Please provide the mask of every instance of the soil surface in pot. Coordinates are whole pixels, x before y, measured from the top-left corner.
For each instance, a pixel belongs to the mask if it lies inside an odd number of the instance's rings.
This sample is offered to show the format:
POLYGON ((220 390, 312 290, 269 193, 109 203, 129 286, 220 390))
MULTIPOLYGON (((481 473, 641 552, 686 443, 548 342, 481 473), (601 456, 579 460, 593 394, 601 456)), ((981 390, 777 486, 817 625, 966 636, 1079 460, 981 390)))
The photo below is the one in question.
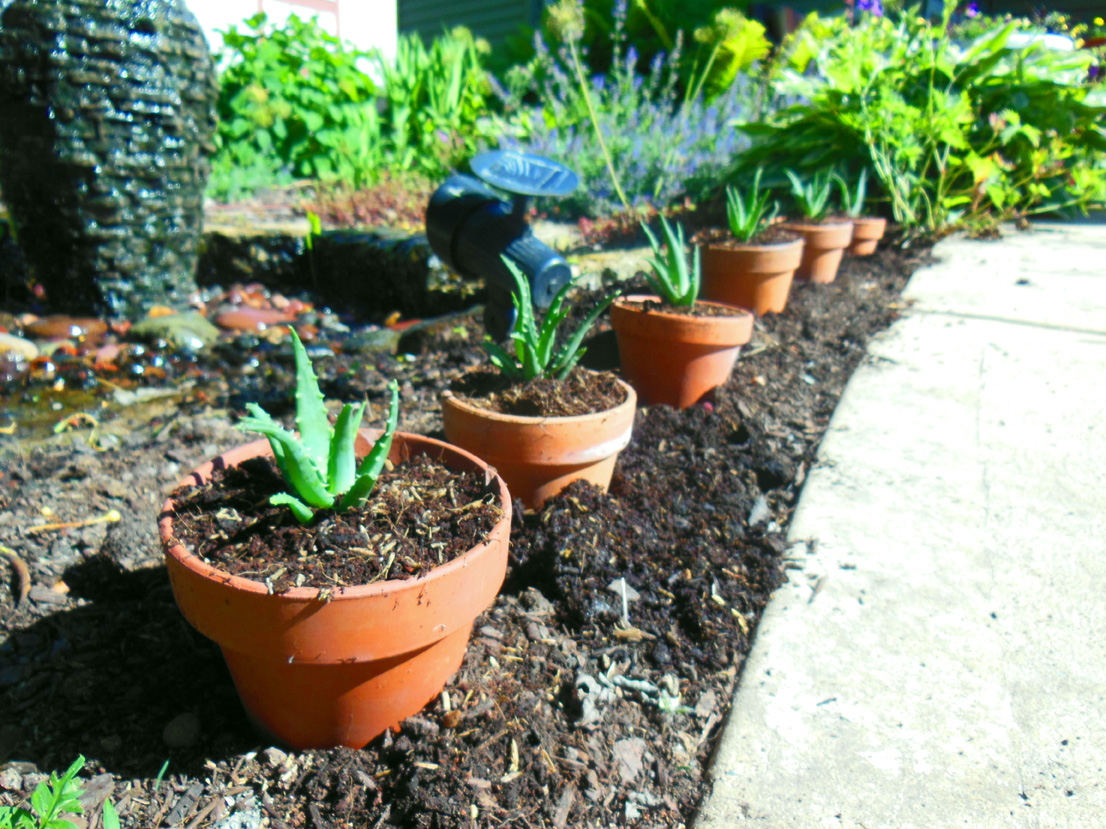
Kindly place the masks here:
POLYGON ((479 473, 454 471, 427 456, 419 455, 384 470, 365 505, 339 514, 332 510, 318 510, 312 523, 300 526, 286 506, 271 506, 269 496, 288 490, 271 458, 255 458, 225 470, 215 470, 208 484, 178 488, 171 495, 176 504, 174 536, 187 548, 220 570, 266 584, 278 593, 294 587, 338 588, 366 584, 382 579, 413 578, 482 544, 502 514, 497 504, 498 492, 479 473))
POLYGON ((574 416, 606 411, 625 402, 626 394, 611 373, 595 372, 576 367, 562 380, 551 378, 539 378, 523 383, 510 380, 497 371, 484 369, 469 372, 452 384, 451 390, 472 405, 502 414, 541 417, 574 416))
POLYGON ((745 310, 731 306, 699 300, 693 307, 673 305, 663 301, 649 300, 640 302, 633 302, 627 303, 646 311, 663 312, 669 314, 685 316, 706 317, 745 317, 749 312, 745 310))
POLYGON ((747 242, 739 242, 727 228, 707 228, 696 233, 692 240, 693 244, 727 248, 738 248, 752 245, 757 246, 783 245, 791 243, 801 238, 799 234, 777 225, 770 225, 764 229, 747 242))
MULTIPOLYGON (((228 412, 241 412, 244 392, 286 421, 292 414, 290 363, 266 360, 183 402, 106 451, 95 451, 81 432, 70 443, 0 456, 0 543, 27 568, 14 567, 0 550, 0 801, 20 803, 49 770, 66 768, 80 752, 88 758, 84 779, 90 805, 110 795, 127 828, 229 825, 300 829, 384 827, 577 827, 621 825, 675 827, 687 824, 707 788, 706 769, 762 608, 788 568, 787 526, 822 433, 869 337, 895 318, 905 279, 925 258, 890 245, 869 258, 847 259, 832 285, 798 285, 785 312, 758 320, 752 341, 713 402, 678 412, 662 405, 638 411, 632 441, 620 457, 608 495, 578 484, 533 513, 516 512, 507 582, 493 607, 478 619, 463 666, 438 701, 366 749, 289 752, 266 746, 247 723, 217 648, 188 627, 174 604, 158 544, 156 520, 165 496, 190 469, 243 441, 228 412)), ((316 361, 326 397, 386 402, 388 378, 401 382, 401 430, 434 434, 440 430, 439 394, 480 361, 481 324, 475 314, 422 333, 416 359, 337 357, 316 361)), ((600 324, 589 344, 589 365, 616 366, 612 334, 600 324)))

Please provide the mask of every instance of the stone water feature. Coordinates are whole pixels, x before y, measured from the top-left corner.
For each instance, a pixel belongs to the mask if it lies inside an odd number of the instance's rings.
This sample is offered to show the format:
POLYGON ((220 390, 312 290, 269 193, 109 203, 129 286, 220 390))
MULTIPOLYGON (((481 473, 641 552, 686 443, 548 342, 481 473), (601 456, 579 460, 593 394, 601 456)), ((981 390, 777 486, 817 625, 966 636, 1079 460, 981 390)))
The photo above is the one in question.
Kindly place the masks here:
POLYGON ((184 306, 194 287, 202 224, 202 199, 212 153, 217 82, 208 47, 197 21, 180 0, 13 0, 0 15, 0 190, 17 229, 19 245, 54 309, 70 313, 138 316, 154 305, 184 306))

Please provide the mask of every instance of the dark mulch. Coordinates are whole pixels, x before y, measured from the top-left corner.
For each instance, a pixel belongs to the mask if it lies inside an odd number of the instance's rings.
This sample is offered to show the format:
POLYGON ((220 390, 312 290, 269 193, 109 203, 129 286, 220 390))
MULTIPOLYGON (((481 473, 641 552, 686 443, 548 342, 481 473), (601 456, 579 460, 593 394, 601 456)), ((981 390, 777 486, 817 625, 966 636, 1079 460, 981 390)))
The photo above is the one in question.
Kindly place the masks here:
POLYGON ((695 234, 693 240, 695 244, 703 244, 718 247, 739 247, 749 245, 782 245, 791 243, 800 238, 798 234, 779 225, 770 225, 757 234, 748 242, 738 242, 728 228, 713 227, 704 229, 695 234))
MULTIPOLYGON (((136 430, 112 452, 95 453, 85 444, 5 456, 0 467, 0 542, 28 563, 33 583, 30 598, 18 606, 15 579, 0 586, 0 803, 19 802, 47 770, 66 767, 79 752, 88 756, 90 802, 112 796, 127 827, 209 827, 237 811, 237 826, 295 827, 680 826, 689 821, 705 791, 707 764, 762 609, 787 568, 785 530, 834 407, 870 336, 894 319, 901 289, 920 256, 886 249, 871 259, 847 259, 838 281, 828 286, 797 285, 787 312, 761 320, 729 383, 709 403, 679 413, 663 406, 639 410, 632 442, 620 457, 610 495, 578 484, 534 513, 516 513, 507 584, 493 607, 477 620, 465 663, 442 695, 419 716, 364 749, 291 752, 266 747, 246 723, 217 649, 189 628, 173 604, 156 537, 155 519, 165 494, 191 467, 242 440, 225 418, 197 401, 168 422, 136 430), (104 515, 114 508, 122 520, 58 528, 104 515)), ((387 378, 400 378, 404 408, 400 428, 429 432, 440 429, 436 396, 478 360, 476 319, 464 335, 454 319, 440 336, 428 335, 419 359, 357 366, 338 358, 321 370, 326 395, 384 400, 387 378)), ((288 368, 276 368, 227 385, 222 400, 240 410, 243 387, 273 410, 291 384, 288 368)), ((588 356, 594 366, 610 359, 610 333, 599 329, 588 356)))

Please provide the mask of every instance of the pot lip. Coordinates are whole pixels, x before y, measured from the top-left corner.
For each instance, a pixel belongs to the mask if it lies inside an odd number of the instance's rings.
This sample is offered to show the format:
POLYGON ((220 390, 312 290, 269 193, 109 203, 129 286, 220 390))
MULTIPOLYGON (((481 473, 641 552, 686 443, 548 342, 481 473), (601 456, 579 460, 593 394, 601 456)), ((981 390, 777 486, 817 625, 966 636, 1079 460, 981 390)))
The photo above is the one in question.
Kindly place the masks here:
POLYGON ((613 416, 627 415, 632 419, 636 404, 636 391, 621 378, 613 377, 626 395, 624 400, 612 408, 580 415, 552 416, 547 417, 504 414, 473 405, 463 400, 448 389, 443 392, 440 399, 443 406, 450 406, 466 414, 508 424, 524 425, 582 423, 605 420, 613 416))
MULTIPOLYGON (((438 447, 445 447, 472 461, 487 474, 491 473, 498 483, 501 517, 489 532, 486 540, 448 562, 432 568, 426 573, 411 579, 394 579, 338 588, 330 593, 329 601, 346 601, 388 597, 405 590, 419 589, 429 581, 450 575, 453 571, 465 569, 502 537, 505 543, 512 518, 512 502, 505 483, 495 469, 471 453, 454 445, 421 435, 397 431, 394 436, 438 447)), ((221 583, 224 588, 242 592, 270 596, 275 600, 287 602, 317 602, 322 591, 321 587, 296 587, 278 594, 271 594, 264 583, 231 574, 208 563, 178 540, 171 544, 175 504, 172 498, 167 498, 158 517, 159 534, 165 555, 174 558, 182 566, 208 581, 221 583)), ((250 452, 239 461, 254 457, 271 455, 271 447, 265 438, 229 449, 194 470, 177 485, 194 483, 201 469, 235 451, 250 452)), ((374 441, 383 431, 378 429, 360 429, 359 434, 374 441)))
POLYGON ((622 296, 615 300, 612 307, 616 307, 629 313, 638 313, 650 316, 684 321, 693 320, 700 322, 717 320, 727 323, 745 324, 748 319, 755 316, 754 312, 747 308, 711 300, 697 300, 696 305, 701 304, 735 310, 742 313, 720 316, 716 316, 693 314, 678 314, 661 310, 646 310, 632 306, 648 301, 664 301, 656 295, 652 294, 634 294, 622 296))
POLYGON ((806 231, 830 231, 841 230, 850 227, 854 221, 852 218, 838 221, 821 223, 815 223, 804 220, 790 220, 782 223, 782 227, 806 231))
POLYGON ((741 243, 736 241, 732 244, 722 244, 710 243, 699 246, 708 250, 729 253, 759 252, 763 251, 776 252, 789 250, 794 247, 800 247, 804 244, 804 240, 800 235, 787 241, 763 244, 741 243))
POLYGON ((853 224, 886 224, 888 220, 884 217, 863 215, 851 219, 853 224))

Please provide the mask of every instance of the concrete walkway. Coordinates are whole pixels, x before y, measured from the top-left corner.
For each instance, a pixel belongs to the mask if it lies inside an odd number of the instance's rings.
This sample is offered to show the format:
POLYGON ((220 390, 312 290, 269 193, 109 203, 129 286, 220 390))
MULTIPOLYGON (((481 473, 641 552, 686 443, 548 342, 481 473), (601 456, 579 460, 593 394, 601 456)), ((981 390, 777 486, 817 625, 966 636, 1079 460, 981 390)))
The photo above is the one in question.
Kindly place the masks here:
POLYGON ((791 532, 804 564, 776 594, 765 613, 713 768, 714 789, 695 826, 710 829, 751 823, 771 827, 1098 827, 1106 821, 1106 225, 1040 225, 997 242, 944 241, 934 251, 941 263, 915 274, 904 296, 914 304, 890 330, 870 344, 870 357, 851 379, 822 445, 819 464, 806 483, 791 532))

